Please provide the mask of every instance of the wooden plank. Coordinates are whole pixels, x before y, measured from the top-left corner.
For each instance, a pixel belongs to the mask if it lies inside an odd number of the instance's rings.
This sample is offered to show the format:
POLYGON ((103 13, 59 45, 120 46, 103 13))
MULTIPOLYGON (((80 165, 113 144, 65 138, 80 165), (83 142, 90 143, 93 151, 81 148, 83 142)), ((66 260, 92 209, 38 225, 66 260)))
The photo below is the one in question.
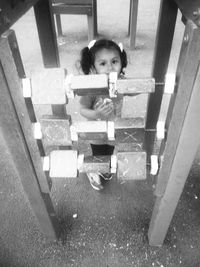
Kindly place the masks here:
POLYGON ((183 74, 183 70, 185 63, 185 62, 187 59, 187 55, 189 47, 189 42, 192 38, 194 25, 192 21, 188 21, 186 25, 183 37, 181 48, 178 61, 176 73, 176 84, 174 93, 170 101, 168 113, 166 120, 166 129, 168 129, 171 118, 174 105, 176 97, 177 89, 177 84, 179 84, 179 82, 182 72, 183 74))
POLYGON ((98 36, 98 22, 97 7, 97 0, 92 0, 93 10, 93 20, 92 24, 93 22, 94 33, 94 37, 97 36, 98 36))
POLYGON ((168 180, 170 171, 176 151, 176 148, 181 131, 184 119, 188 105, 196 75, 197 69, 199 63, 200 53, 199 49, 200 45, 200 34, 199 29, 193 23, 193 26, 191 38, 188 44, 188 48, 182 74, 180 77, 178 86, 177 91, 176 99, 173 110, 172 115, 171 121, 168 129, 168 133, 164 151, 163 166, 160 171, 158 181, 156 188, 156 192, 155 192, 157 196, 163 196, 168 180))
POLYGON ((121 118, 138 118, 136 117, 144 118, 144 122, 146 120, 146 116, 147 106, 149 96, 146 94, 138 94, 140 95, 132 96, 124 96, 123 99, 121 113, 121 118))
POLYGON ((78 0, 53 0, 52 2, 56 4, 63 3, 63 4, 74 5, 80 5, 80 1, 82 5, 91 5, 93 1, 94 0, 80 0, 82 1, 78 0))
POLYGON ((67 178, 65 177, 72 178, 76 178, 77 176, 77 151, 75 150, 59 150, 55 151, 52 151, 50 154, 50 177, 59 178, 67 178))
POLYGON ((92 7, 88 5, 74 5, 58 4, 54 4, 52 7, 52 9, 53 13, 58 14, 83 14, 90 15, 91 17, 92 13, 92 7))
MULTIPOLYGON (((177 205, 185 183, 200 143, 200 131, 199 127, 200 123, 200 104, 199 106, 200 92, 199 88, 200 86, 200 70, 198 65, 198 71, 190 98, 187 98, 188 105, 187 109, 184 113, 184 117, 182 121, 182 128, 179 137, 179 139, 175 140, 168 137, 169 141, 176 142, 176 146, 175 153, 170 148, 171 156, 173 160, 172 165, 170 160, 163 162, 160 173, 158 179, 160 179, 162 174, 162 169, 166 167, 171 167, 165 175, 168 177, 168 182, 165 189, 164 195, 157 197, 152 216, 149 230, 148 235, 150 244, 158 246, 162 245, 169 226, 177 205)), ((185 97, 181 92, 180 99, 177 94, 177 102, 184 102, 185 97)), ((177 115, 178 109, 172 118, 172 123, 177 115)), ((197 47, 199 54, 199 43, 196 43, 197 47)), ((168 144, 166 147, 166 153, 170 145, 168 144)), ((198 35, 200 35, 200 32, 198 28, 198 35)), ((179 106, 175 104, 175 108, 179 106)), ((185 88, 179 88, 183 90, 185 88)), ((198 55, 194 53, 196 56, 198 55)), ((182 110, 178 111, 182 112, 182 110)))
POLYGON ((163 122, 165 124, 167 117, 169 106, 171 98, 171 95, 169 94, 163 94, 163 98, 162 98, 160 111, 159 113, 158 122, 163 122))
MULTIPOLYGON (((145 132, 144 127, 144 119, 142 118, 137 118, 133 119, 119 119, 115 121, 115 144, 124 143, 124 148, 126 143, 132 144, 132 147, 141 147, 141 145, 144 141, 144 136, 145 132)), ((122 148, 123 144, 121 147, 122 148)))
POLYGON ((89 157, 85 157, 84 160, 83 164, 79 170, 79 172, 92 172, 109 173, 110 171, 110 165, 111 157, 109 156, 87 156, 89 157))
POLYGON ((130 40, 130 49, 133 50, 135 49, 136 37, 137 22, 138 6, 138 0, 130 0, 130 5, 129 20, 129 24, 130 40))
POLYGON ((144 128, 145 126, 145 122, 144 117, 138 117, 140 116, 133 118, 116 118, 115 122, 114 120, 115 125, 115 129, 130 128, 144 128))
POLYGON ((43 62, 45 67, 53 68, 54 67, 59 67, 60 65, 58 48, 56 36, 56 32, 54 22, 54 20, 51 8, 51 1, 47 0, 39 0, 34 6, 34 10, 36 21, 38 32, 40 43, 42 54, 43 62))
POLYGON ((70 121, 66 119, 55 118, 54 116, 46 118, 44 117, 43 116, 40 120, 41 125, 42 137, 44 144, 45 147, 52 146, 71 146, 72 144, 70 129, 70 121))
POLYGON ((119 152, 121 153, 117 153, 117 176, 119 180, 142 180, 146 179, 146 152, 119 152))
MULTIPOLYGON (((178 62, 176 74, 176 84, 174 94, 170 96, 166 96, 167 99, 165 101, 165 95, 163 95, 163 96, 159 118, 158 120, 166 122, 165 123, 165 127, 167 133, 171 119, 175 101, 176 99, 177 90, 181 75, 183 74, 184 65, 188 58, 188 53, 189 47, 188 45, 190 40, 192 39, 193 33, 194 24, 190 21, 188 21, 186 25, 182 44, 178 62), (166 110, 166 106, 168 106, 168 110, 166 110), (164 116, 163 118, 163 114, 165 114, 164 116)), ((153 154, 158 155, 159 159, 161 157, 163 153, 165 148, 166 140, 159 140, 155 137, 152 153, 153 154)))
POLYGON ((107 140, 107 122, 105 121, 80 121, 72 124, 73 127, 75 131, 82 140, 103 140, 101 139, 107 140))
POLYGON ((51 68, 47 69, 41 69, 33 70, 31 73, 32 98, 33 104, 54 104, 61 105, 66 103, 65 88, 64 84, 65 74, 65 70, 61 68, 51 68))
POLYGON ((74 93, 78 95, 86 95, 90 94, 95 95, 100 95, 104 94, 108 95, 109 94, 108 87, 108 79, 106 74, 96 74, 92 75, 81 75, 73 76, 71 79, 71 84, 70 86, 74 93))
MULTIPOLYGON (((158 22, 158 26, 156 36, 153 64, 152 73, 152 77, 154 77, 156 83, 163 83, 167 72, 172 43, 177 14, 177 6, 174 1, 162 0, 160 4, 159 18, 158 22)), ((155 85, 155 93, 151 94, 150 96, 147 114, 146 128, 155 129, 158 118, 163 91, 163 85, 155 85)))
POLYGON ((81 121, 77 122, 74 122, 72 125, 76 130, 77 133, 90 133, 94 132, 96 133, 101 132, 99 133, 106 132, 107 132, 107 122, 105 121, 81 121))
POLYGON ((129 78, 125 79, 118 79, 116 82, 117 92, 120 94, 130 94, 128 95, 139 93, 151 93, 155 91, 155 82, 154 78, 135 78, 133 79, 129 78))
MULTIPOLYGON (((22 185, 30 204, 32 210, 39 222, 42 232, 49 238, 53 240, 57 238, 59 234, 59 226, 52 203, 49 198, 48 204, 42 200, 44 195, 49 197, 49 191, 45 176, 39 165, 35 169, 35 167, 38 162, 34 162, 33 153, 35 157, 40 158, 37 147, 32 145, 32 150, 34 146, 35 151, 31 150, 32 152, 30 155, 30 149, 27 145, 27 141, 22 130, 24 125, 28 126, 27 123, 22 124, 22 117, 26 121, 28 114, 24 113, 20 108, 21 116, 19 119, 16 108, 13 104, 8 86, 8 82, 5 78, 5 73, 0 63, 0 88, 1 86, 0 95, 0 139, 1 145, 5 143, 5 151, 8 152, 4 155, 12 164, 21 181, 22 185)), ((16 84, 16 80, 10 68, 13 66, 8 64, 9 74, 11 80, 16 84)), ((19 88, 14 87, 16 97, 19 96, 19 88)), ((2 39, 1 42, 1 56, 3 51, 2 44, 2 39)), ((31 126, 27 128, 26 133, 30 130, 31 126)), ((31 131, 28 132, 33 140, 31 131)), ((24 104, 17 102, 23 106, 24 104)))
POLYGON ((121 152, 139 152, 144 151, 144 147, 142 141, 140 144, 139 142, 135 143, 117 143, 116 141, 115 145, 115 149, 116 153, 121 152))
POLYGON ((145 133, 144 129, 126 128, 117 128, 119 129, 115 129, 115 142, 118 143, 127 143, 138 144, 142 144, 144 140, 144 133, 145 133))
MULTIPOLYGON (((22 62, 20 62, 20 58, 14 60, 13 56, 19 55, 17 53, 13 53, 13 49, 18 49, 16 38, 14 32, 11 30, 2 35, 0 42, 0 55, 1 63, 3 67, 3 72, 5 76, 6 81, 5 81, 8 86, 9 93, 7 92, 9 98, 9 94, 11 95, 23 133, 30 155, 37 177, 39 185, 40 185, 41 191, 46 193, 49 192, 49 189, 47 181, 42 169, 41 159, 37 145, 33 137, 32 125, 25 105, 23 97, 21 81, 18 75, 17 69, 15 63, 22 64, 22 62), (15 45, 12 45, 12 43, 15 39, 15 45)), ((5 108, 6 111, 6 105, 5 108)), ((8 126, 11 127, 11 125, 8 126)))

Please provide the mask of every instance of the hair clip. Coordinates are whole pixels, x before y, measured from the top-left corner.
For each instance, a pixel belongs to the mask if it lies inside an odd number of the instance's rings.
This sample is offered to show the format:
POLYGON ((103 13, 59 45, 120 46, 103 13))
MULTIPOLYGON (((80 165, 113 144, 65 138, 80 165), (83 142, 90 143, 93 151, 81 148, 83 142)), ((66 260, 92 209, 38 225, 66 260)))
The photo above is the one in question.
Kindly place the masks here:
POLYGON ((120 43, 118 43, 118 45, 120 49, 121 52, 123 52, 123 45, 120 41, 120 43))
POLYGON ((89 42, 88 47, 89 50, 93 47, 96 41, 97 40, 93 40, 89 42))

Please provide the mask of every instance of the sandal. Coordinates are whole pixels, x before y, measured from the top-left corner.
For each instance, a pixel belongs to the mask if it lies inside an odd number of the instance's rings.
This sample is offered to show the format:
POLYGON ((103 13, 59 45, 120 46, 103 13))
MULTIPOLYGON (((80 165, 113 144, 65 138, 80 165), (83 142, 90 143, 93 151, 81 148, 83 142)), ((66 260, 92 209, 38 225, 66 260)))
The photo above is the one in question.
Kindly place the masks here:
POLYGON ((88 178, 92 187, 94 188, 92 189, 98 190, 102 190, 103 188, 102 184, 101 183, 100 176, 96 173, 87 173, 88 178))

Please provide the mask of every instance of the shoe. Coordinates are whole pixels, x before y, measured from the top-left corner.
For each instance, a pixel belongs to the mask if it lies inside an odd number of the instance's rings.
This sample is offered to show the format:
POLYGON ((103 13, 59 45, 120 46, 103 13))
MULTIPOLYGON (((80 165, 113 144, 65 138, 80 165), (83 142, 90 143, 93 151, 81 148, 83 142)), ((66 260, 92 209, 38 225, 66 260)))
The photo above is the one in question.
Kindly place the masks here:
POLYGON ((113 177, 114 176, 110 173, 103 173, 105 174, 100 173, 99 175, 105 180, 111 180, 113 177))
POLYGON ((100 176, 96 173, 87 173, 88 178, 92 187, 94 188, 92 189, 98 190, 102 190, 103 188, 102 184, 101 183, 100 176))

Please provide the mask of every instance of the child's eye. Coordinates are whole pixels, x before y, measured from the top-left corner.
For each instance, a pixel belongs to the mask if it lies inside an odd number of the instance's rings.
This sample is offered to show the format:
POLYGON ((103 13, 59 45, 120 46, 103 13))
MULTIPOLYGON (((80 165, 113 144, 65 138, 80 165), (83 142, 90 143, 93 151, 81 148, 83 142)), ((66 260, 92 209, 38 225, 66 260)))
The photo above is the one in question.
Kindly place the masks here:
POLYGON ((101 66, 105 66, 105 62, 101 62, 100 64, 101 66))
POLYGON ((112 63, 114 64, 116 64, 120 61, 116 60, 113 60, 112 63))

